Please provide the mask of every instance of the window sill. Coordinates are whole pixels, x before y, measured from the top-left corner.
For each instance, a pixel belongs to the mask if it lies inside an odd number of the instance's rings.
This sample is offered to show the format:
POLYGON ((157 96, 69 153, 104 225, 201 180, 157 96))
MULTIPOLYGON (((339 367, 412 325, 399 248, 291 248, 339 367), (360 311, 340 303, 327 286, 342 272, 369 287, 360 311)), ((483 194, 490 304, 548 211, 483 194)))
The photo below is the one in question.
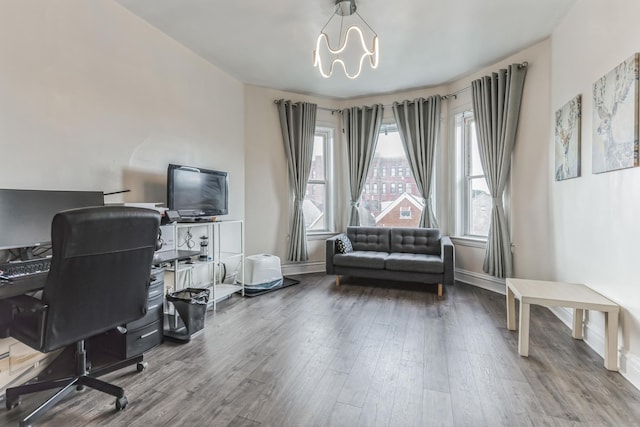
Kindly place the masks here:
POLYGON ((457 245, 464 246, 486 249, 486 239, 468 237, 458 236, 456 237, 451 237, 452 242, 457 245))
POLYGON ((326 231, 323 232, 307 233, 307 241, 310 241, 325 240, 338 234, 340 234, 336 232, 326 231))

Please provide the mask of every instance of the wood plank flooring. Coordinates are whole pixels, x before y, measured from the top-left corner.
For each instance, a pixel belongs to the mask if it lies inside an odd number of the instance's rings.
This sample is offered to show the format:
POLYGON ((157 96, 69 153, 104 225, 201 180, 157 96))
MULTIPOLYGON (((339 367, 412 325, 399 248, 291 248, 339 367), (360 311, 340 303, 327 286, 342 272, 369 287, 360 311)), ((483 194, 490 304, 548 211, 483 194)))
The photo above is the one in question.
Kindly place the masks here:
MULTIPOLYGON (((445 288, 444 298, 436 298, 436 287, 424 289, 413 285, 391 284, 345 278, 338 287, 324 274, 297 276, 303 281, 298 285, 253 298, 235 297, 218 305, 217 313, 209 312, 204 333, 185 344, 166 343, 145 355, 150 368, 138 374, 133 366, 103 377, 125 387, 130 404, 123 412, 114 412, 114 399, 93 390, 76 393, 49 412, 40 425, 55 426, 475 426, 640 426, 640 393, 620 375, 604 370, 602 358, 582 342, 571 339, 570 330, 544 308, 532 305, 530 358, 521 358, 517 352, 517 333, 506 330, 505 296, 462 284, 445 288)), ((9 411, 0 408, 0 425, 14 425, 20 416, 40 403, 48 394, 26 396, 19 407, 9 411)))

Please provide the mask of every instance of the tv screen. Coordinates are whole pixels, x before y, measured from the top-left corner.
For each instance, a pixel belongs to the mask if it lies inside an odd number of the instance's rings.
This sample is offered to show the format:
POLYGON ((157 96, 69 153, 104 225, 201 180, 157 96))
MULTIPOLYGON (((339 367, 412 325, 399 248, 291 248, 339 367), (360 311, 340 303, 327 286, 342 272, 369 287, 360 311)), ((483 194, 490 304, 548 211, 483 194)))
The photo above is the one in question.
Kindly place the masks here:
POLYGON ((196 217, 222 215, 228 214, 228 176, 227 172, 206 169, 187 166, 170 164, 168 168, 167 187, 167 204, 169 209, 178 211, 182 217, 196 217))

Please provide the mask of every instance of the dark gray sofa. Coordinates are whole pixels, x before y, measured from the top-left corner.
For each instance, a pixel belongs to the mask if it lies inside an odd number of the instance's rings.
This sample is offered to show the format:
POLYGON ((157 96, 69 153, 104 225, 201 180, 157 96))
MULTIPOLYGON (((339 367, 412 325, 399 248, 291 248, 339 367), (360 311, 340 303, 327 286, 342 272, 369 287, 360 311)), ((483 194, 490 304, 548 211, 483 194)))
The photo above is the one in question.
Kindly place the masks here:
POLYGON ((438 284, 438 296, 442 296, 442 285, 452 285, 454 281, 454 247, 449 237, 440 235, 439 229, 370 227, 349 226, 346 233, 353 247, 353 252, 339 253, 336 243, 340 234, 326 240, 326 274, 336 274, 336 284, 339 285, 339 275, 414 282, 429 284, 438 284))

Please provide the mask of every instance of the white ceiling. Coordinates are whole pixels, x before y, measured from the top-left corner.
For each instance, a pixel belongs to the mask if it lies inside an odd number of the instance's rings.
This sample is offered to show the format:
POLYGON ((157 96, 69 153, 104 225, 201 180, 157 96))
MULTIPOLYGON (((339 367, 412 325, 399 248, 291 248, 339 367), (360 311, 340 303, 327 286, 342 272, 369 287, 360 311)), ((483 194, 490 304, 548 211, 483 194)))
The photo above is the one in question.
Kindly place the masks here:
POLYGON ((357 0, 358 12, 378 34, 380 42, 380 65, 375 71, 366 66, 357 80, 347 79, 339 68, 330 79, 322 78, 312 63, 312 54, 319 31, 334 12, 334 0, 115 0, 137 15, 224 71, 245 83, 289 91, 338 98, 349 98, 438 85, 449 82, 495 62, 549 36, 575 0, 357 0))

